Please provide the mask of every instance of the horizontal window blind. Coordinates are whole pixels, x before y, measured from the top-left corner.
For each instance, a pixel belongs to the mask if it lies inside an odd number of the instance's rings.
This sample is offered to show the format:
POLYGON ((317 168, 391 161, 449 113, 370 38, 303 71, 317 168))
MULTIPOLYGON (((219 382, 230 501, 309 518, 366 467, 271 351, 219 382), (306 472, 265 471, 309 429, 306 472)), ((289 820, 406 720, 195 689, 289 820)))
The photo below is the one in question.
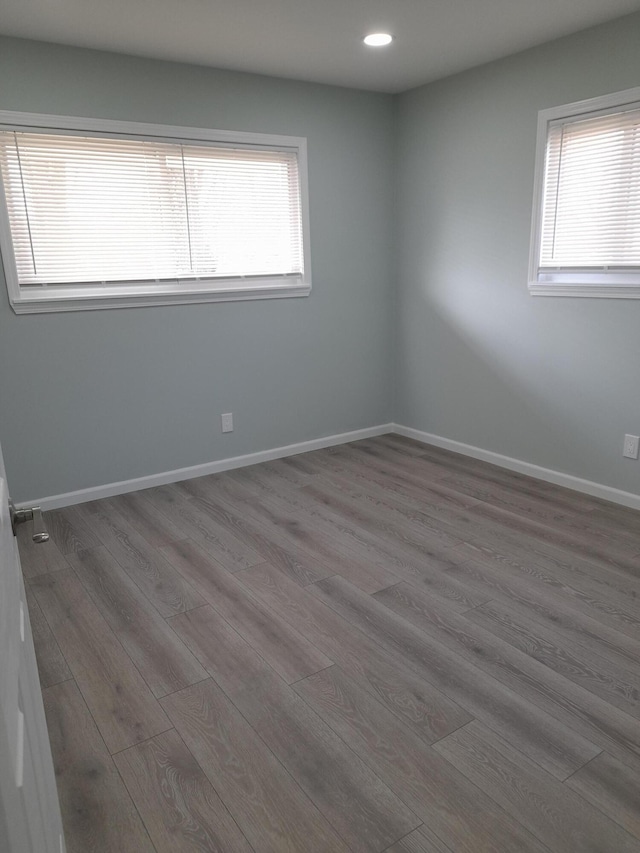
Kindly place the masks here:
POLYGON ((0 132, 0 167, 20 287, 202 279, 283 276, 303 276, 303 236, 297 152, 120 138, 5 131, 0 132))
POLYGON ((539 264, 540 270, 569 269, 610 270, 640 267, 640 108, 585 119, 565 121, 550 125, 546 153, 539 264))

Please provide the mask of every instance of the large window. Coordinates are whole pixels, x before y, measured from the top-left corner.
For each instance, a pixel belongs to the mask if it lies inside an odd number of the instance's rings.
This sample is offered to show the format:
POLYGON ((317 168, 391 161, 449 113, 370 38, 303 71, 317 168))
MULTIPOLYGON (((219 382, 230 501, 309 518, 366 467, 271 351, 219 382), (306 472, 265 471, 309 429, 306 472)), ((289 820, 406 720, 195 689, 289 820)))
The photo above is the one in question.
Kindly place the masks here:
POLYGON ((0 206, 0 245, 11 302, 17 312, 116 307, 147 304, 307 295, 310 289, 308 246, 305 139, 171 127, 0 113, 0 172, 4 194, 0 206))
POLYGON ((640 88, 541 112, 539 118, 538 151, 529 288, 536 295, 584 296, 640 298, 640 88))

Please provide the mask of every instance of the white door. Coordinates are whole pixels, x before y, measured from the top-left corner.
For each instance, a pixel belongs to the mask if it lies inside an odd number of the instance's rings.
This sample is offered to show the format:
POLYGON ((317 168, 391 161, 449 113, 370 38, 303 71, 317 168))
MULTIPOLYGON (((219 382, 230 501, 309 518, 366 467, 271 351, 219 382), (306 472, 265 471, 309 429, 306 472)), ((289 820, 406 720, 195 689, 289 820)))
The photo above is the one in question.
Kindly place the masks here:
POLYGON ((0 851, 8 853, 64 853, 64 845, 56 786, 25 596, 17 544, 12 529, 9 505, 9 496, 4 465, 0 446, 0 851))

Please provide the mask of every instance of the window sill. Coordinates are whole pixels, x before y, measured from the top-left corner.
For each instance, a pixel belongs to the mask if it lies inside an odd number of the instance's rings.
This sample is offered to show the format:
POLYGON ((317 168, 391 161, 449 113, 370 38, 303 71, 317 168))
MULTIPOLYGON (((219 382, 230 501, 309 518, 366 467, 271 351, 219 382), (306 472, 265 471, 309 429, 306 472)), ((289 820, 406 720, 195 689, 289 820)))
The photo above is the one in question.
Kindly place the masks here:
POLYGON ((239 285, 213 289, 193 288, 166 288, 162 290, 152 290, 147 286, 132 288, 104 288, 52 287, 30 292, 21 292, 19 296, 11 298, 11 306, 16 314, 44 313, 95 310, 232 301, 242 301, 310 296, 311 283, 281 284, 255 284, 239 285))
POLYGON ((529 284, 529 293, 533 296, 595 298, 630 299, 640 299, 640 285, 614 285, 592 284, 566 284, 533 282, 529 284))

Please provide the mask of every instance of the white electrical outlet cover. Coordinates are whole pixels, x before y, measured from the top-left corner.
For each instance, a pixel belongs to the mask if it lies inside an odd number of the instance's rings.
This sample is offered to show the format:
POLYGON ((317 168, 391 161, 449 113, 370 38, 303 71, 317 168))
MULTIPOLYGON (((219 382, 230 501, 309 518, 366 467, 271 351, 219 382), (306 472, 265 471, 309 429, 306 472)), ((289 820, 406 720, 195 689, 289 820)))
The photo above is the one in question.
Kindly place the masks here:
POLYGON ((640 437, 628 434, 624 436, 623 455, 625 458, 638 459, 639 451, 640 437))

